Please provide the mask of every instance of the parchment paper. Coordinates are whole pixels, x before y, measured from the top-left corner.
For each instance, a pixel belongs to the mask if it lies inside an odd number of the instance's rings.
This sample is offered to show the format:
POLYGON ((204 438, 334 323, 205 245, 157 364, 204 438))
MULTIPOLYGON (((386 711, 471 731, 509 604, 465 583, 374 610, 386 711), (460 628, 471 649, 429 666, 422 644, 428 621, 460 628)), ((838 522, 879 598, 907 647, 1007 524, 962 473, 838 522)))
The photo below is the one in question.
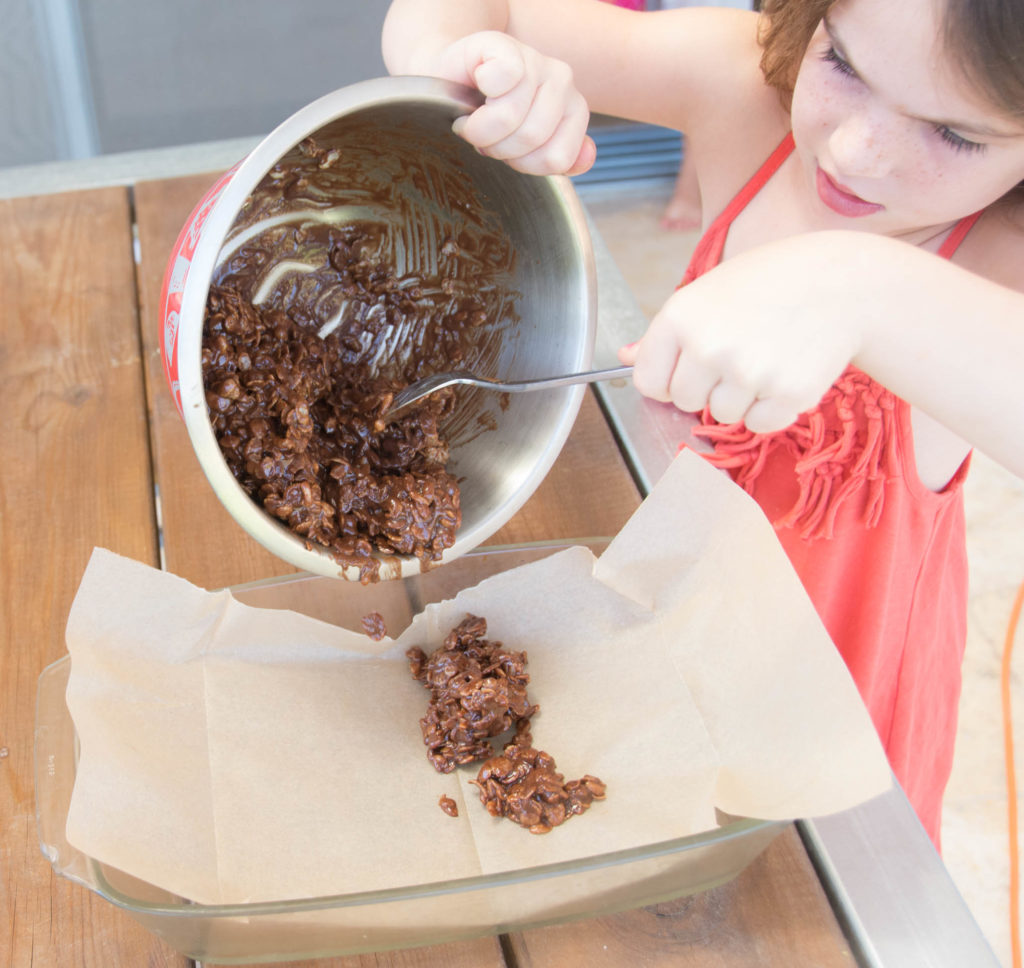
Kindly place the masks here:
MULTIPOLYGON (((174 576, 99 549, 91 556, 66 627, 72 666, 67 698, 82 750, 66 829, 70 843, 99 860, 198 902, 229 903, 338 894, 518 868, 664 840, 715 827, 715 808, 739 816, 781 820, 847 809, 889 788, 891 772, 855 687, 761 511, 739 488, 693 453, 683 452, 599 560, 580 546, 492 578, 420 613, 397 639, 380 641, 293 613, 246 607, 224 591, 209 593, 174 576), (533 721, 534 744, 552 754, 567 780, 590 772, 608 783, 608 799, 541 837, 486 814, 471 783, 476 766, 443 777, 427 761, 418 723, 428 694, 409 674, 405 650, 415 643, 430 652, 468 612, 488 619, 488 637, 529 654, 530 696, 542 709, 533 721), (452 819, 436 805, 442 793, 458 801, 459 817, 452 819)), ((339 594, 359 595, 359 587, 339 583, 339 594)))

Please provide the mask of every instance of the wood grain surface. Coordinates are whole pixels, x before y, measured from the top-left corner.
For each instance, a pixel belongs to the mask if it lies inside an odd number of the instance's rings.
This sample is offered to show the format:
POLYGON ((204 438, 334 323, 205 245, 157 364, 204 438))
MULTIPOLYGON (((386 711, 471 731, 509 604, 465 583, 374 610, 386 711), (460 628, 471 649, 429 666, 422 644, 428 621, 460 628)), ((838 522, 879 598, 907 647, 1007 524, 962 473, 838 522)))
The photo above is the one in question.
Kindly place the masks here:
MULTIPOLYGON (((160 563, 154 487, 160 496, 163 559, 168 569, 206 588, 216 588, 294 571, 251 540, 221 506, 206 482, 166 386, 159 354, 158 300, 164 269, 178 232, 215 174, 0 204, 0 221, 9 250, 0 267, 4 330, 0 364, 7 414, 0 426, 3 626, 8 634, 0 659, 0 963, 15 966, 182 966, 189 963, 110 905, 52 874, 36 843, 32 781, 32 730, 36 680, 43 667, 64 654, 63 623, 92 546, 100 545, 152 564, 160 563), (132 217, 138 238, 138 263, 132 259, 132 217)), ((530 966, 768 966, 840 968, 854 963, 794 829, 789 829, 734 881, 694 898, 588 921, 435 947, 305 962, 327 968, 471 968, 530 966)), ((593 395, 588 393, 572 434, 546 481, 491 543, 612 535, 620 529, 641 500, 593 395)))
POLYGON ((93 546, 99 545, 156 565, 157 543, 141 365, 128 190, 109 190, 0 202, 0 231, 5 242, 0 267, 0 302, 3 331, 0 354, 4 417, 0 422, 0 540, 3 645, 0 658, 0 965, 42 966, 184 965, 181 958, 116 908, 54 874, 38 848, 33 787, 33 728, 37 678, 44 667, 65 653, 63 630, 70 605, 93 546))
POLYGON ((789 827, 733 881, 698 895, 602 918, 514 934, 508 940, 509 961, 518 968, 623 968, 853 968, 858 964, 839 930, 794 827, 789 827))

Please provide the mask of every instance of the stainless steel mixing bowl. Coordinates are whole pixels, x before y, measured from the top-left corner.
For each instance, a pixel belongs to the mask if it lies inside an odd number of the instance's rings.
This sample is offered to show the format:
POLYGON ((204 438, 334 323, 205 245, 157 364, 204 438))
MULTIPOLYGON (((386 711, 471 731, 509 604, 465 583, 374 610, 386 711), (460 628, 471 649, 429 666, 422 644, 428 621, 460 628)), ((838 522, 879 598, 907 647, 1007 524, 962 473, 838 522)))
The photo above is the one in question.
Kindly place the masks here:
MULTIPOLYGON (((164 365, 199 461, 217 495, 239 524, 269 550, 303 570, 355 579, 358 569, 340 567, 325 549, 311 547, 254 503, 235 479, 224 460, 210 424, 203 386, 201 339, 208 289, 220 265, 231 255, 253 207, 252 194, 275 165, 300 156, 298 145, 311 136, 323 150, 357 153, 370 176, 390 180, 399 203, 389 214, 391 255, 405 264, 436 258, 437 233, 458 232, 468 216, 497 227, 514 257, 503 268, 503 283, 485 292, 490 332, 477 357, 463 364, 491 377, 524 378, 582 370, 591 365, 596 323, 596 288, 593 256, 583 211, 567 178, 526 176, 481 155, 451 133, 452 121, 479 104, 477 92, 435 79, 404 77, 376 79, 338 90, 310 104, 282 123, 203 199, 184 228, 168 265, 162 302, 164 365), (445 187, 444 171, 468 183, 479 207, 470 212, 463 198, 452 199, 445 187)), ((581 404, 583 386, 503 398, 480 391, 466 395, 444 429, 452 447, 448 469, 461 483, 462 523, 455 542, 442 559, 448 561, 477 546, 510 519, 542 481, 563 446, 581 404)), ((334 184, 325 189, 333 216, 342 221, 359 208, 358 188, 334 184)), ((420 571, 420 561, 411 557, 382 556, 381 578, 399 577, 420 571)))

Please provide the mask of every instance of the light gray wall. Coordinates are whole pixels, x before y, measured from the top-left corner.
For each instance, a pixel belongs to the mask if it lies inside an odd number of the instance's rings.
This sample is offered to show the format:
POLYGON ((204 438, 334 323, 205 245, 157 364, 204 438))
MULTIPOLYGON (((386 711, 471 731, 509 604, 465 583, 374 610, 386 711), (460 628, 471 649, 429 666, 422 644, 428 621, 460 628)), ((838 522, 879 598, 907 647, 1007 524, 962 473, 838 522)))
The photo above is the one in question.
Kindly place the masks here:
POLYGON ((301 106, 338 87, 385 73, 379 49, 380 30, 388 0, 0 0, 5 22, 0 29, 0 167, 69 158, 262 135, 301 106))
POLYGON ((50 112, 50 98, 46 66, 41 57, 33 5, 39 0, 0 0, 4 14, 0 34, 0 165, 21 165, 61 157, 56 128, 50 112))

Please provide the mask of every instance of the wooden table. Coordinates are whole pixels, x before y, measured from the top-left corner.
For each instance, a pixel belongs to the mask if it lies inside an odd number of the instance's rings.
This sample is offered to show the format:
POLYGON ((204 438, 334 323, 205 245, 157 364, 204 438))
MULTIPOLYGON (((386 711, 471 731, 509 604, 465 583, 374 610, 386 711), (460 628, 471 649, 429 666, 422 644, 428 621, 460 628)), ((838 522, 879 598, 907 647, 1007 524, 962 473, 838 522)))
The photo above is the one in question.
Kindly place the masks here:
MULTIPOLYGON (((4 644, 0 652, 0 966, 182 967, 188 961, 115 907, 55 875, 37 845, 33 793, 33 725, 37 678, 44 667, 65 654, 64 627, 71 602, 94 545, 165 568, 203 587, 214 588, 293 571, 249 539, 221 506, 204 479, 164 382, 158 347, 157 301, 166 259, 181 225, 213 176, 190 177, 0 202, 2 336, 0 362, 5 418, 0 425, 0 518, 4 644)), ((659 966, 827 968, 856 964, 795 829, 789 827, 737 880, 698 896, 604 918, 456 944, 319 961, 321 966, 553 966, 659 966)), ((641 499, 594 397, 588 395, 570 439, 550 475, 518 515, 491 540, 499 543, 616 533, 641 499)))

